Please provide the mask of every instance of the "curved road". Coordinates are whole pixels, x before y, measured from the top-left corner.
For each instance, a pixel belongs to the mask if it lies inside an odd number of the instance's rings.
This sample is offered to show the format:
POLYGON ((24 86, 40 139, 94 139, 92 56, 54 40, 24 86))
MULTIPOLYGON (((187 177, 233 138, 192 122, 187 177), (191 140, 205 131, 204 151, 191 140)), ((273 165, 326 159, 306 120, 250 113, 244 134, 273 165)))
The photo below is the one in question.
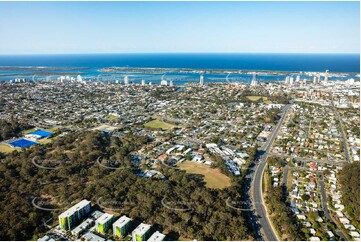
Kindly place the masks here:
POLYGON ((264 239, 268 241, 274 241, 279 240, 275 232, 269 219, 266 210, 265 212, 265 207, 263 199, 262 189, 263 173, 266 166, 267 165, 266 160, 269 152, 276 137, 278 133, 285 116, 291 105, 286 105, 283 110, 281 114, 281 118, 271 134, 268 139, 266 143, 258 152, 256 156, 256 160, 259 160, 255 173, 253 177, 253 184, 251 188, 252 199, 252 203, 254 207, 262 230, 265 237, 264 239))

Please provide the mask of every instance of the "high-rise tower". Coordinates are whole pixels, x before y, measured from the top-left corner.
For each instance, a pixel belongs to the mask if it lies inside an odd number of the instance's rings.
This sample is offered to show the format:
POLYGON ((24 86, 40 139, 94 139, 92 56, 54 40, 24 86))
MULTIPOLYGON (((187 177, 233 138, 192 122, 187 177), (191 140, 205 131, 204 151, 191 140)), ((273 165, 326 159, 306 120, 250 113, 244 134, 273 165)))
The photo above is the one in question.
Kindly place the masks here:
POLYGON ((200 77, 200 86, 203 86, 204 84, 204 77, 202 74, 200 77))
POLYGON ((258 84, 257 75, 255 74, 253 74, 253 77, 251 82, 251 86, 257 86, 258 84))
POLYGON ((290 82, 290 76, 286 76, 285 80, 285 84, 289 84, 290 82))
POLYGON ((324 81, 327 82, 328 80, 329 70, 326 70, 325 75, 324 81))

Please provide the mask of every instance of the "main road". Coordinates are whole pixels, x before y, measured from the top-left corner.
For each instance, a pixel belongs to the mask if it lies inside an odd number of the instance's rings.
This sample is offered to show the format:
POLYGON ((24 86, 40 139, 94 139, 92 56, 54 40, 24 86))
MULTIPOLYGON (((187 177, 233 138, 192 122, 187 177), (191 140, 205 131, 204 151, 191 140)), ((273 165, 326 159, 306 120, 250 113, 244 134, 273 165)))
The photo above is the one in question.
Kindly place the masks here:
POLYGON ((286 115, 291 105, 286 105, 283 109, 281 113, 281 117, 273 131, 268 138, 266 143, 258 150, 255 161, 259 160, 258 161, 258 165, 255 171, 253 178, 251 189, 251 195, 252 203, 258 218, 260 226, 264 236, 264 240, 270 241, 274 241, 278 240, 277 235, 268 217, 263 199, 263 195, 262 186, 264 169, 265 169, 267 163, 266 162, 268 154, 270 151, 273 143, 278 133, 286 115))
POLYGON ((331 92, 329 92, 330 96, 331 105, 333 109, 334 113, 336 116, 338 120, 339 128, 341 135, 343 146, 343 147, 347 162, 351 163, 351 159, 350 158, 348 145, 342 123, 342 120, 338 111, 334 104, 333 97, 331 92))

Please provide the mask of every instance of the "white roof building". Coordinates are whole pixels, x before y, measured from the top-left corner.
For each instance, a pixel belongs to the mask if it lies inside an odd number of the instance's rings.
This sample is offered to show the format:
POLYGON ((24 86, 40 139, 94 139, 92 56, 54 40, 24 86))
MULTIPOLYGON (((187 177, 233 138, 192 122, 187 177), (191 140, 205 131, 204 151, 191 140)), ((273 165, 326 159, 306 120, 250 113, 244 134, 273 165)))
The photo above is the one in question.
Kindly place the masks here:
POLYGON ((106 223, 114 217, 114 215, 106 213, 104 213, 101 217, 96 220, 96 223, 99 224, 104 224, 106 223))
POLYGON ((72 230, 71 233, 76 236, 77 235, 78 235, 86 229, 90 227, 93 222, 93 219, 89 218, 87 219, 79 225, 72 230))
POLYGON ((346 218, 344 217, 339 219, 342 224, 348 224, 351 222, 346 218))
POLYGON ((76 212, 86 207, 88 207, 90 212, 90 204, 91 202, 85 199, 81 201, 59 215, 60 218, 67 217, 71 216, 72 215, 76 212))
POLYGON ((158 231, 156 231, 156 232, 152 234, 150 238, 149 237, 148 241, 162 241, 164 240, 166 236, 158 231))
POLYGON ((308 239, 311 241, 320 241, 320 238, 315 236, 313 236, 308 239))
POLYGON ((81 237, 83 238, 87 241, 105 241, 105 239, 91 232, 89 232, 85 234, 81 237))
POLYGON ((141 223, 137 228, 133 230, 132 235, 133 241, 136 241, 137 236, 143 237, 143 235, 144 235, 150 230, 151 226, 147 224, 141 223))
POLYGON ((356 230, 356 227, 355 229, 354 225, 349 224, 345 224, 344 227, 349 230, 352 231, 356 230))
POLYGON ((360 236, 360 234, 359 233, 355 231, 351 231, 349 234, 353 237, 355 238, 359 238, 360 236))
POLYGON ((327 234, 330 238, 334 237, 334 235, 332 231, 328 231, 326 232, 327 234))
POLYGON ((125 216, 120 217, 118 220, 113 223, 113 228, 118 227, 122 227, 128 223, 128 222, 132 220, 128 217, 124 215, 125 216))

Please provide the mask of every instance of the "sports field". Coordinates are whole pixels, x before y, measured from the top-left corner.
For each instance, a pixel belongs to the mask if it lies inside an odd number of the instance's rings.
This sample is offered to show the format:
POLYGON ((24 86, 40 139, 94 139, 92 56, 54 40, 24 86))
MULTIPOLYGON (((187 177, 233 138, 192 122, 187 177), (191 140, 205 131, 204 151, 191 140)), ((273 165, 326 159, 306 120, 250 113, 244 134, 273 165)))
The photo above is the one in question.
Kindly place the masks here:
POLYGON ((267 97, 261 96, 246 96, 248 99, 254 102, 259 101, 261 98, 263 102, 267 104, 269 104, 272 102, 270 101, 269 101, 267 97))
POLYGON ((28 134, 35 131, 39 129, 50 132, 54 132, 58 130, 58 129, 57 127, 53 127, 48 129, 45 129, 37 128, 36 127, 34 128, 22 131, 22 133, 23 135, 28 134))
POLYGON ((261 99, 263 97, 261 96, 246 96, 249 100, 253 101, 257 101, 261 99))
POLYGON ((229 177, 222 173, 221 173, 219 169, 213 168, 212 168, 201 163, 199 163, 192 161, 185 161, 185 162, 177 164, 180 169, 184 170, 188 173, 196 174, 200 174, 204 175, 204 181, 206 182, 206 186, 210 188, 214 188, 221 189, 231 186, 231 181, 229 177))
POLYGON ((155 120, 154 120, 144 124, 145 128, 146 127, 157 129, 170 130, 174 128, 176 126, 171 124, 170 124, 157 119, 155 120))
POLYGON ((38 143, 27 139, 21 138, 19 139, 18 139, 14 141, 8 142, 8 143, 14 147, 21 148, 26 148, 36 144, 38 144, 38 143))

